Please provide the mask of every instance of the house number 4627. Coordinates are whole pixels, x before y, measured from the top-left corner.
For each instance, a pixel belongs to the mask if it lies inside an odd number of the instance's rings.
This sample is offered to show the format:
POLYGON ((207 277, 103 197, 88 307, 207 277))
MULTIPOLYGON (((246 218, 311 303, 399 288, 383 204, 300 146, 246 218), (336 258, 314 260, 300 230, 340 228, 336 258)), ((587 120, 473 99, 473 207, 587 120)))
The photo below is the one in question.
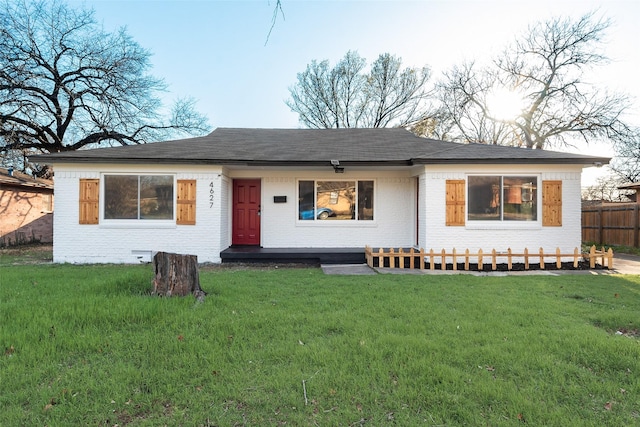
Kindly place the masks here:
POLYGON ((214 184, 215 183, 211 182, 209 184, 209 205, 210 209, 213 208, 214 200, 214 184))

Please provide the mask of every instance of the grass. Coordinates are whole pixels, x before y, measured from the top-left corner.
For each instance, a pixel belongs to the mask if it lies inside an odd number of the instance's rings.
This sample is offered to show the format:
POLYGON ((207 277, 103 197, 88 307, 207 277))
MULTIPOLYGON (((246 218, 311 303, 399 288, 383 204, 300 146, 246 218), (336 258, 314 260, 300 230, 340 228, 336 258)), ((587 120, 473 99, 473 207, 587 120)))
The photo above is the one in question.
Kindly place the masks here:
POLYGON ((0 247, 0 266, 22 264, 34 264, 46 262, 51 262, 53 258, 51 244, 30 244, 6 248, 0 247))
POLYGON ((159 298, 150 296, 151 266, 3 265, 0 274, 0 425, 188 426, 325 425, 449 425, 618 426, 640 424, 640 276, 591 276, 587 275, 495 277, 393 275, 359 276, 326 276, 319 269, 201 270, 201 285, 209 294, 202 304, 191 298, 159 298))

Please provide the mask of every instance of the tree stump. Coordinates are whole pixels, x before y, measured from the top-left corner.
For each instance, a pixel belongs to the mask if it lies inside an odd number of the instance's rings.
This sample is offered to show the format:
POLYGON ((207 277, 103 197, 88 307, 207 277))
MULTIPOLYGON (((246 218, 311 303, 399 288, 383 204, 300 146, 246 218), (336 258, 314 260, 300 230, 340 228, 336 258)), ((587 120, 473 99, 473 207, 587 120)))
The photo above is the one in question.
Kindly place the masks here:
POLYGON ((193 255, 185 255, 163 252, 159 252, 154 255, 153 260, 154 270, 155 276, 153 282, 154 287, 153 294, 163 296, 173 296, 171 295, 185 296, 192 293, 199 300, 203 300, 206 294, 200 287, 197 256, 193 255))

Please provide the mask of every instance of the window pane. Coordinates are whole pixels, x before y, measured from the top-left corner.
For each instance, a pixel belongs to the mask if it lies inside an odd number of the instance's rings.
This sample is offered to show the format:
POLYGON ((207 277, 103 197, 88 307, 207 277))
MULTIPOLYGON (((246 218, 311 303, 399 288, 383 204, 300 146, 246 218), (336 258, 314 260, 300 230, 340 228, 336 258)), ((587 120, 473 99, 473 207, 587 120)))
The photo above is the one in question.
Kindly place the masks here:
POLYGON ((173 219, 173 176, 140 176, 140 219, 173 219))
POLYGON ((130 175, 106 175, 104 181, 105 204, 104 219, 138 219, 138 176, 130 175))
POLYGON ((318 181, 317 186, 316 211, 316 218, 324 220, 325 219, 350 220, 355 219, 355 200, 356 190, 355 181, 318 181))
POLYGON ((497 176, 470 176, 468 179, 468 220, 501 220, 501 177, 497 176))
POLYGON ((504 202, 503 215, 503 220, 524 221, 533 221, 537 220, 537 177, 531 176, 525 176, 521 177, 503 177, 503 198, 504 202))
POLYGON ((373 220, 373 181, 358 181, 358 220, 373 220))
POLYGON ((315 207, 314 204, 314 181, 299 181, 299 191, 298 196, 299 204, 298 208, 300 220, 313 220, 314 218, 315 207))

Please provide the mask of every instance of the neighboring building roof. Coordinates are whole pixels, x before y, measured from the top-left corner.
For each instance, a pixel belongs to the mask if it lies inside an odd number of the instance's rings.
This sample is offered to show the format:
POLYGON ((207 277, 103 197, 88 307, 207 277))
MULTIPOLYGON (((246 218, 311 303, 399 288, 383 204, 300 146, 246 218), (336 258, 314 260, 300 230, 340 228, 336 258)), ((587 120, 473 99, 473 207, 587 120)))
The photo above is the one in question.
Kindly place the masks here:
POLYGON ((640 188, 640 183, 626 183, 628 184, 623 184, 618 186, 617 189, 624 190, 639 190, 640 188))
POLYGON ((0 168, 0 185, 6 185, 18 187, 27 187, 53 190, 54 186, 52 180, 31 177, 31 176, 18 171, 2 168, 0 168))
POLYGON ((480 144, 461 144, 417 137, 409 131, 400 128, 352 129, 271 129, 219 128, 206 136, 147 144, 64 152, 47 155, 32 156, 32 159, 48 163, 112 163, 217 164, 261 166, 326 165, 332 160, 338 160, 341 166, 360 165, 403 166, 427 164, 492 163, 517 164, 606 164, 611 159, 568 153, 480 144))

